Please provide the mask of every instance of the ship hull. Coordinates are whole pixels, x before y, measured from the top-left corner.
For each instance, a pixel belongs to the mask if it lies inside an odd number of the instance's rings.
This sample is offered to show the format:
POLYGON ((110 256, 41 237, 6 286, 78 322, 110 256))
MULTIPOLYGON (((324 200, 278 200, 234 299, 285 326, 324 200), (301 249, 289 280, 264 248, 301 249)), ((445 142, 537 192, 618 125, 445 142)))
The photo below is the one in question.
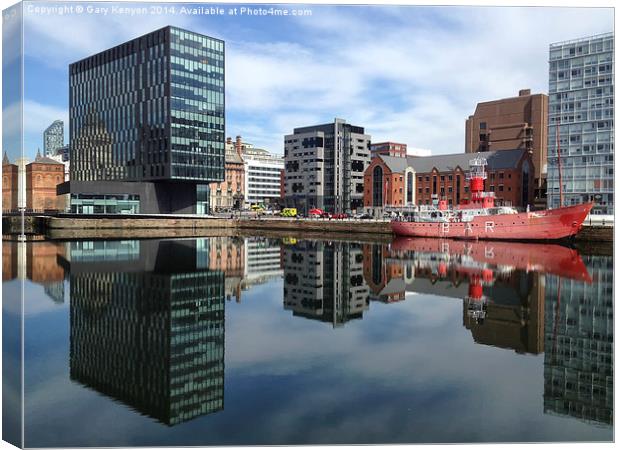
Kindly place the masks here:
POLYGON ((593 204, 589 203, 547 210, 508 214, 478 216, 469 222, 456 221, 452 222, 417 222, 395 221, 391 222, 392 231, 397 235, 406 236, 463 239, 516 240, 532 241, 559 240, 571 237, 578 233, 593 204))

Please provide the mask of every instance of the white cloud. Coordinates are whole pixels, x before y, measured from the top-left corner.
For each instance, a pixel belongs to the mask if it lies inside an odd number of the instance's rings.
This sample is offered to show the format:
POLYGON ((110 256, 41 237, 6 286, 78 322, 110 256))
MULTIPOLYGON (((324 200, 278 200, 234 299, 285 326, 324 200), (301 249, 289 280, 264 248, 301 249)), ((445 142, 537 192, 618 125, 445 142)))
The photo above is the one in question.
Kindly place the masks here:
MULTIPOLYGON (((613 8, 489 7, 353 7, 341 8, 313 6, 314 17, 291 19, 296 31, 287 35, 274 31, 272 38, 265 38, 265 29, 255 41, 238 40, 238 36, 253 35, 252 30, 223 29, 220 36, 227 42, 226 102, 228 134, 240 134, 256 145, 282 152, 282 137, 296 127, 325 122, 341 117, 357 125, 364 126, 374 141, 389 140, 404 142, 413 148, 431 149, 433 153, 458 153, 464 151, 464 123, 478 102, 517 95, 520 88, 531 88, 533 93, 547 91, 548 47, 550 43, 613 30, 613 8)), ((29 40, 26 51, 51 63, 58 60, 64 64, 167 24, 171 17, 161 16, 142 17, 138 20, 119 16, 74 18, 69 16, 53 20, 48 17, 30 17, 36 39, 29 40), (71 29, 73 38, 69 40, 57 29, 71 29)), ((191 21, 178 17, 172 18, 175 24, 218 36, 217 22, 191 21)), ((249 23, 260 26, 258 21, 249 23)))
POLYGON ((432 153, 430 149, 417 148, 408 146, 407 149, 407 155, 416 156, 430 156, 432 153))

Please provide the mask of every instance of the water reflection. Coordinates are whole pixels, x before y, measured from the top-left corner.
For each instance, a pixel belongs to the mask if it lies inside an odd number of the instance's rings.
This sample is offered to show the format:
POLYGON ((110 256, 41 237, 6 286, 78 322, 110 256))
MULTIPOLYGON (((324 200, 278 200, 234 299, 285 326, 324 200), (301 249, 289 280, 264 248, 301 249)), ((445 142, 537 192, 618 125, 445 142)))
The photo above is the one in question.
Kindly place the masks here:
POLYGON ((594 282, 592 286, 575 280, 546 275, 545 304, 544 408, 545 413, 574 417, 584 421, 611 425, 613 421, 613 262, 611 258, 598 256, 584 256, 594 282))
POLYGON ((586 256, 587 267, 577 250, 558 245, 491 242, 476 242, 405 238, 396 240, 390 245, 366 245, 364 251, 365 275, 375 298, 388 302, 404 300, 406 292, 421 293, 463 299, 463 325, 470 330, 476 343, 512 349, 519 353, 537 354, 544 351, 544 413, 576 417, 587 422, 612 425, 613 416, 613 259, 605 256, 586 256))
POLYGON ((68 244, 67 258, 59 260, 70 274, 70 373, 71 379, 128 405, 140 412, 171 426, 224 408, 224 271, 210 269, 209 240, 203 239, 190 241, 162 241, 72 242, 68 244))
POLYGON ((23 280, 27 279, 44 287, 45 294, 53 301, 59 305, 65 302, 65 269, 58 264, 58 257, 64 254, 65 248, 64 244, 50 241, 39 241, 29 242, 13 240, 5 240, 2 245, 3 261, 2 265, 3 283, 14 279, 23 280))
MULTIPOLYGON (((385 260, 387 266, 401 264, 400 272, 392 268, 376 279, 385 279, 384 283, 377 286, 380 296, 387 288, 387 294, 394 295, 393 291, 406 291, 463 299, 463 325, 470 331, 475 342, 514 350, 519 353, 530 353, 537 354, 543 351, 544 323, 545 273, 551 273, 589 283, 591 279, 585 266, 577 251, 562 246, 519 243, 454 241, 450 240, 399 238, 381 252, 380 259, 385 260), (395 273, 403 275, 393 277, 387 276, 395 273)), ((368 265, 375 268, 376 258, 369 261, 368 265)))
POLYGON ((284 309, 292 311, 294 316, 331 323, 334 328, 343 326, 347 322, 354 319, 362 319, 364 311, 368 309, 369 301, 369 289, 363 278, 363 258, 361 245, 356 243, 340 242, 301 241, 285 244, 283 252, 284 270, 283 295, 284 309))
POLYGON ((169 426, 202 416, 219 416, 224 409, 225 301, 241 302, 245 292, 267 283, 282 283, 282 291, 269 291, 267 295, 282 295, 273 314, 286 310, 287 321, 311 325, 313 320, 340 328, 353 321, 345 330, 324 329, 336 339, 352 328, 372 325, 373 308, 397 309, 422 296, 438 302, 461 301, 463 318, 456 316, 475 344, 505 349, 521 354, 539 355, 544 380, 524 380, 525 387, 545 382, 539 410, 550 416, 565 416, 606 428, 613 423, 613 259, 605 256, 580 256, 576 250, 556 245, 416 239, 397 239, 388 244, 247 237, 215 237, 198 239, 164 240, 3 242, 3 281, 20 278, 40 285, 55 304, 69 303, 69 379, 169 426))

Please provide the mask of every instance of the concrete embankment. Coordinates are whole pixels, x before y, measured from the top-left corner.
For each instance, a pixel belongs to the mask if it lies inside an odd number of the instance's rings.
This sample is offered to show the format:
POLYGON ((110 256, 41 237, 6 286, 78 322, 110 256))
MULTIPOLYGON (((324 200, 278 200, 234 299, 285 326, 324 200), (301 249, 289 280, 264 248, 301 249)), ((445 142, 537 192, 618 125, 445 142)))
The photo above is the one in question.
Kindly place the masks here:
MULTIPOLYGON (((64 216, 25 216, 24 221, 25 234, 44 234, 52 239, 125 238, 187 237, 222 235, 239 231, 260 233, 269 232, 285 233, 293 237, 315 237, 319 238, 328 233, 334 235, 339 234, 351 237, 392 236, 389 221, 357 220, 318 220, 314 219, 252 218, 202 218, 191 216, 110 216, 88 217, 64 216)), ((576 240, 583 243, 594 242, 604 245, 610 245, 613 240, 613 226, 583 226, 576 240)), ((5 216, 3 220, 3 234, 20 234, 22 225, 20 216, 5 216)))
POLYGON ((331 220, 309 219, 245 219, 238 222, 239 229, 303 232, 332 233, 346 233, 350 235, 361 234, 384 234, 391 235, 392 233, 389 222, 385 221, 361 220, 331 220))

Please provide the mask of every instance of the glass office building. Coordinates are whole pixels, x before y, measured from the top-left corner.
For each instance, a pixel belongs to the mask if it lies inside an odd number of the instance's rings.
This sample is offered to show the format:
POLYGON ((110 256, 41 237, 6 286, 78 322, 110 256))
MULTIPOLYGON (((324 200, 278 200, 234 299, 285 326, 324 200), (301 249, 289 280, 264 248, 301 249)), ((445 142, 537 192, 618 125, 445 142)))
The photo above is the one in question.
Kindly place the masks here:
POLYGON ((548 206, 554 208, 560 206, 560 199, 557 140, 560 148, 564 205, 570 205, 591 201, 596 203, 591 214, 613 214, 613 156, 614 126, 613 122, 614 100, 614 33, 608 33, 587 38, 551 44, 549 56, 548 187, 547 194, 548 206))
POLYGON ((125 194, 139 196, 141 213, 195 213, 204 211, 204 202, 198 198, 202 186, 224 179, 224 41, 168 26, 74 63, 70 65, 70 110, 71 186, 65 189, 73 194, 92 195, 125 194), (134 183, 125 185, 121 191, 109 187, 112 181, 134 183))
POLYGON ((63 121, 59 120, 55 120, 49 127, 47 127, 43 134, 44 148, 44 155, 48 157, 56 155, 56 151, 64 146, 64 125, 63 121))

